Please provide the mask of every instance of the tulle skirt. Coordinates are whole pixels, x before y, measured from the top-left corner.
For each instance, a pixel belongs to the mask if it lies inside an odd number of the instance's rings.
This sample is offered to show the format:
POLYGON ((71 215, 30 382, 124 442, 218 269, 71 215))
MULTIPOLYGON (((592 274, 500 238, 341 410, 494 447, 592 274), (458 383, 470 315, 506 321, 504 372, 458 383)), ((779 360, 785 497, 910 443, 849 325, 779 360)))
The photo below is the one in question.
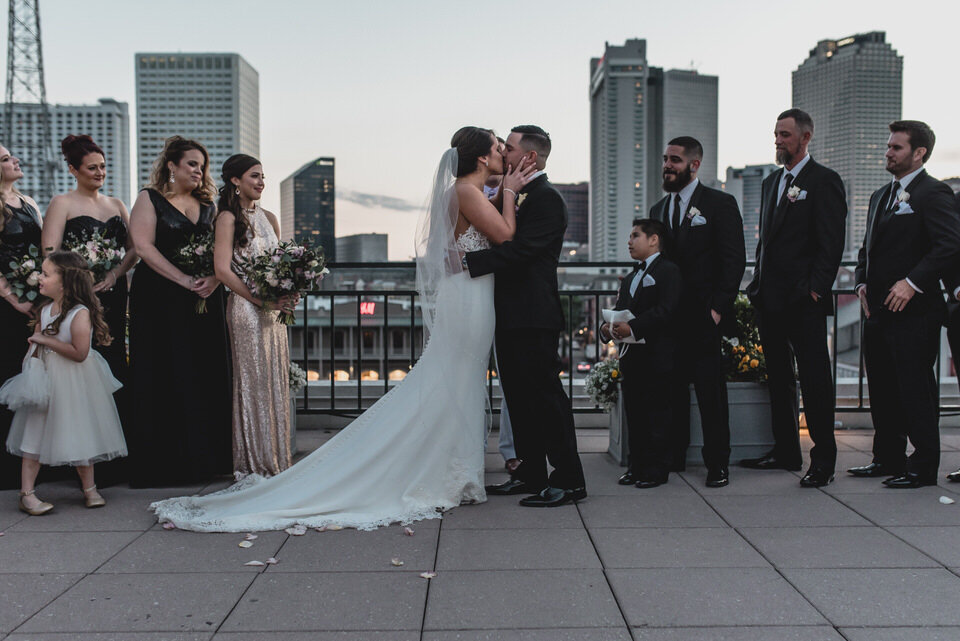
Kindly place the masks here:
POLYGON ((14 455, 36 460, 45 465, 88 465, 126 455, 127 449, 113 395, 122 386, 113 376, 107 363, 97 351, 91 349, 87 358, 79 363, 49 350, 44 350, 43 360, 46 367, 49 400, 45 410, 34 406, 21 408, 16 411, 6 443, 7 451, 14 455))

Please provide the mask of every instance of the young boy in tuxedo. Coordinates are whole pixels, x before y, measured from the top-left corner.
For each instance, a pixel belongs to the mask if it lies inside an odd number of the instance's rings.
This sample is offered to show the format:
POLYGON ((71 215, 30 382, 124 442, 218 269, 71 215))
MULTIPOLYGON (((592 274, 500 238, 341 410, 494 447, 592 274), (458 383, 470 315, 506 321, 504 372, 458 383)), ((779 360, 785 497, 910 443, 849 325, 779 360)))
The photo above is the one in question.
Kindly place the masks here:
POLYGON ((639 340, 622 344, 620 366, 623 377, 621 385, 628 428, 628 470, 617 482, 622 485, 632 484, 643 489, 656 487, 667 482, 671 461, 669 383, 672 372, 677 339, 674 333, 674 322, 680 299, 681 275, 679 267, 662 255, 660 246, 667 230, 662 222, 652 219, 635 219, 628 243, 630 257, 639 262, 635 270, 621 281, 616 310, 630 310, 635 318, 627 322, 603 323, 600 328, 601 337, 606 340, 639 340))

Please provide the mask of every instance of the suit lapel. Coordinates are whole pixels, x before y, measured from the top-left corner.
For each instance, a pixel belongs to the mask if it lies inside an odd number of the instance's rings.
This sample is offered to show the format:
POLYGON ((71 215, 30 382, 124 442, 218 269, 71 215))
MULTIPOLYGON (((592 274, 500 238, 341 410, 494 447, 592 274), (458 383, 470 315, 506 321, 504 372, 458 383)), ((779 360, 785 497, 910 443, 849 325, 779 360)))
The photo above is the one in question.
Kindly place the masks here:
MULTIPOLYGON (((782 196, 778 201, 777 194, 778 188, 772 191, 775 202, 772 227, 770 233, 771 237, 777 232, 785 219, 790 208, 793 203, 789 199, 782 196)), ((791 186, 797 186, 799 189, 804 190, 803 184, 806 175, 814 163, 813 158, 810 158, 792 182, 791 186)), ((782 176, 785 169, 782 169, 775 186, 779 187, 779 180, 782 176)))
POLYGON ((682 212, 682 216, 678 236, 678 244, 685 238, 691 227, 691 217, 689 216, 689 212, 698 205, 703 189, 703 183, 701 182, 697 184, 688 204, 686 211, 682 212))
POLYGON ((775 212, 777 204, 777 194, 779 183, 785 169, 781 168, 774 176, 770 183, 770 191, 764 203, 761 220, 761 240, 765 243, 770 239, 775 212))
POLYGON ((868 213, 867 227, 868 231, 867 246, 867 251, 870 251, 883 225, 890 216, 886 212, 887 206, 892 188, 892 183, 889 183, 880 196, 873 205, 868 213))

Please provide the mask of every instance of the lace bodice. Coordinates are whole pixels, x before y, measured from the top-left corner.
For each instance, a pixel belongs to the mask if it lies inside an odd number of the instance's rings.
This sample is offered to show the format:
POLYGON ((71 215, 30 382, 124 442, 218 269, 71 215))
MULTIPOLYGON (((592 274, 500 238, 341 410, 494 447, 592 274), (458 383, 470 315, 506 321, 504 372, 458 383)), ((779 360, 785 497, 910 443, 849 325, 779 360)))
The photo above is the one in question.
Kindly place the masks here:
POLYGON ((458 236, 455 243, 457 248, 462 251, 468 252, 491 248, 490 240, 480 232, 471 224, 462 234, 458 236))

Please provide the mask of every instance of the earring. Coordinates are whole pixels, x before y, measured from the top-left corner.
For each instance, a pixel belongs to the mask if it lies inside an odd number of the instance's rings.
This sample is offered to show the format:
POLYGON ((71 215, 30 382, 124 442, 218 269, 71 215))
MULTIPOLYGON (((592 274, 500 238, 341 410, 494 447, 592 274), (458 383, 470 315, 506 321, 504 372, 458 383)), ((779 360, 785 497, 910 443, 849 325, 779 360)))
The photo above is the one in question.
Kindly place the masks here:
POLYGON ((483 163, 486 166, 488 166, 488 161, 484 160, 483 163))
POLYGON ((175 183, 175 177, 173 173, 171 173, 170 176, 169 181, 171 184, 175 183))
POLYGON ((235 189, 235 193, 238 197, 240 195, 240 191, 238 187, 235 189))

